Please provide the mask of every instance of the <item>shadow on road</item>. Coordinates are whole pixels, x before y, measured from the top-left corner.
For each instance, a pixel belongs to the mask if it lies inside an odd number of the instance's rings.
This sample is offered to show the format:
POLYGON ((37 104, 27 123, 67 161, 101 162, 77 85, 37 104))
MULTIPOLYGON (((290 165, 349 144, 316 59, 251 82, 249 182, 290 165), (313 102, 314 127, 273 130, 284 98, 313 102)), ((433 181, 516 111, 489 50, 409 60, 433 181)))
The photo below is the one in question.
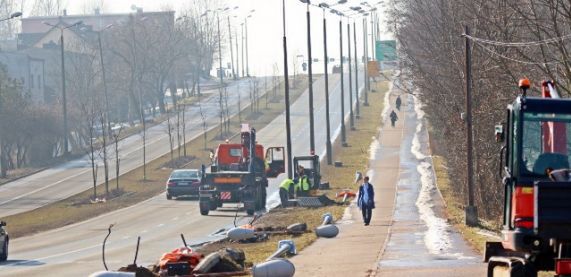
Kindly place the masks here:
POLYGON ((38 266, 43 265, 46 263, 35 260, 7 260, 9 261, 1 262, 0 261, 0 266, 8 266, 12 267, 21 266, 38 266))

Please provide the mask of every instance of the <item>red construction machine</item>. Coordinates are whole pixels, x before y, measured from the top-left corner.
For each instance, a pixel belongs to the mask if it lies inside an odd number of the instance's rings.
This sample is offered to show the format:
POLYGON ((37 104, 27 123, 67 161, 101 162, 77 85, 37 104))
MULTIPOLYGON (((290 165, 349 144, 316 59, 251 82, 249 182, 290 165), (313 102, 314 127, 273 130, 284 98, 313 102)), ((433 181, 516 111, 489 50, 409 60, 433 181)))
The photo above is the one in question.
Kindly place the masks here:
POLYGON ((203 170, 202 184, 199 189, 199 199, 200 213, 207 216, 210 211, 214 210, 226 203, 242 203, 248 215, 253 215, 256 210, 264 210, 266 203, 266 189, 268 185, 268 178, 274 178, 285 171, 285 156, 283 147, 270 147, 264 152, 264 147, 256 142, 256 131, 247 124, 242 124, 241 137, 241 143, 225 143, 219 145, 213 158, 213 162, 208 173, 203 170))
POLYGON ((486 242, 485 259, 488 264, 488 276, 537 276, 537 271, 555 271, 557 276, 571 276, 571 185, 568 172, 570 161, 569 150, 571 146, 571 99, 560 99, 553 83, 549 81, 542 82, 542 97, 527 97, 526 92, 529 87, 529 80, 523 78, 520 82, 521 94, 507 108, 505 124, 496 126, 496 140, 505 142, 500 152, 501 158, 500 173, 503 177, 504 190, 504 208, 502 242, 486 242), (564 178, 555 179, 550 173, 554 171, 567 172, 564 178))

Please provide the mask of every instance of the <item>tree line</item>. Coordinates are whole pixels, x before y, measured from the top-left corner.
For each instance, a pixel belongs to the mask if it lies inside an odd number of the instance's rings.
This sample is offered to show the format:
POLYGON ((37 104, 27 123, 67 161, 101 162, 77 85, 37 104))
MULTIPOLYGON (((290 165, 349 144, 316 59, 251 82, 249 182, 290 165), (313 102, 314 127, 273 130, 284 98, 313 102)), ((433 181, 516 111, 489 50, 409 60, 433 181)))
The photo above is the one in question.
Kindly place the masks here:
POLYGON ((475 203, 481 215, 486 219, 497 223, 502 219, 503 194, 504 190, 499 173, 499 146, 494 140, 494 125, 505 121, 505 107, 518 95, 517 83, 520 78, 527 77, 533 82, 530 94, 538 96, 541 80, 554 79, 563 97, 569 97, 571 86, 570 50, 571 2, 562 0, 390 0, 387 6, 389 16, 386 24, 397 38, 402 71, 416 88, 408 90, 421 98, 432 128, 432 135, 439 151, 447 161, 454 190, 461 199, 467 199, 466 176, 466 125, 461 116, 465 109, 465 38, 461 36, 466 25, 471 31, 470 41, 472 45, 473 103, 473 123, 475 186, 475 203))

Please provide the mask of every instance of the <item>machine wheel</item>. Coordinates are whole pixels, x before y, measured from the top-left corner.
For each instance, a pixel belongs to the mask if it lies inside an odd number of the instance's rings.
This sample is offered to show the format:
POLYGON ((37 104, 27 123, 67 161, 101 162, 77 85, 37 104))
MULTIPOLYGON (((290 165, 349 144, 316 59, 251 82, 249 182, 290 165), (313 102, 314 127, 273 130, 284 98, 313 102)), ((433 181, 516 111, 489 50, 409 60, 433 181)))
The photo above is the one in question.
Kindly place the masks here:
POLYGON ((6 261, 8 257, 8 240, 6 240, 2 248, 2 254, 0 254, 0 262, 6 261))
POLYGON ((207 209, 202 209, 201 207, 200 212, 200 214, 204 216, 207 216, 209 214, 209 210, 207 209))
POLYGON ((209 208, 211 211, 215 211, 218 207, 218 202, 223 203, 220 201, 210 201, 209 204, 209 208))
POLYGON ((511 263, 511 265, 506 263, 494 263, 492 262, 488 264, 488 277, 537 277, 537 272, 532 264, 526 263, 527 264, 517 263, 511 263))
POLYGON ((167 193, 166 195, 166 199, 168 200, 172 200, 172 196, 171 195, 167 193))
POLYGON ((247 209, 247 215, 251 216, 255 214, 255 210, 253 209, 247 209))

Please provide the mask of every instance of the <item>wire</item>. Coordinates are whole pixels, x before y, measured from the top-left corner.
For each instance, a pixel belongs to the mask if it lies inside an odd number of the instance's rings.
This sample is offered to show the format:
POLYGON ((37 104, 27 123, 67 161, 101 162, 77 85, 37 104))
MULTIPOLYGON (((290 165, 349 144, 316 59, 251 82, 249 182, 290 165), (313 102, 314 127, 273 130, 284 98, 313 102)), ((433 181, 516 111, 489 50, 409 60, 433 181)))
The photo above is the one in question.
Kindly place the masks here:
POLYGON ((562 63, 558 61, 546 62, 539 62, 525 61, 512 58, 509 57, 499 53, 483 45, 482 43, 476 42, 476 45, 478 45, 493 55, 497 56, 504 59, 519 63, 533 65, 547 65, 556 64, 560 64, 562 63))
POLYGON ((480 38, 474 37, 469 35, 463 34, 463 36, 475 42, 477 42, 494 45, 498 46, 513 47, 521 47, 536 46, 545 44, 549 44, 563 41, 571 38, 571 35, 566 35, 561 37, 557 37, 539 41, 521 42, 506 42, 496 41, 480 38))

